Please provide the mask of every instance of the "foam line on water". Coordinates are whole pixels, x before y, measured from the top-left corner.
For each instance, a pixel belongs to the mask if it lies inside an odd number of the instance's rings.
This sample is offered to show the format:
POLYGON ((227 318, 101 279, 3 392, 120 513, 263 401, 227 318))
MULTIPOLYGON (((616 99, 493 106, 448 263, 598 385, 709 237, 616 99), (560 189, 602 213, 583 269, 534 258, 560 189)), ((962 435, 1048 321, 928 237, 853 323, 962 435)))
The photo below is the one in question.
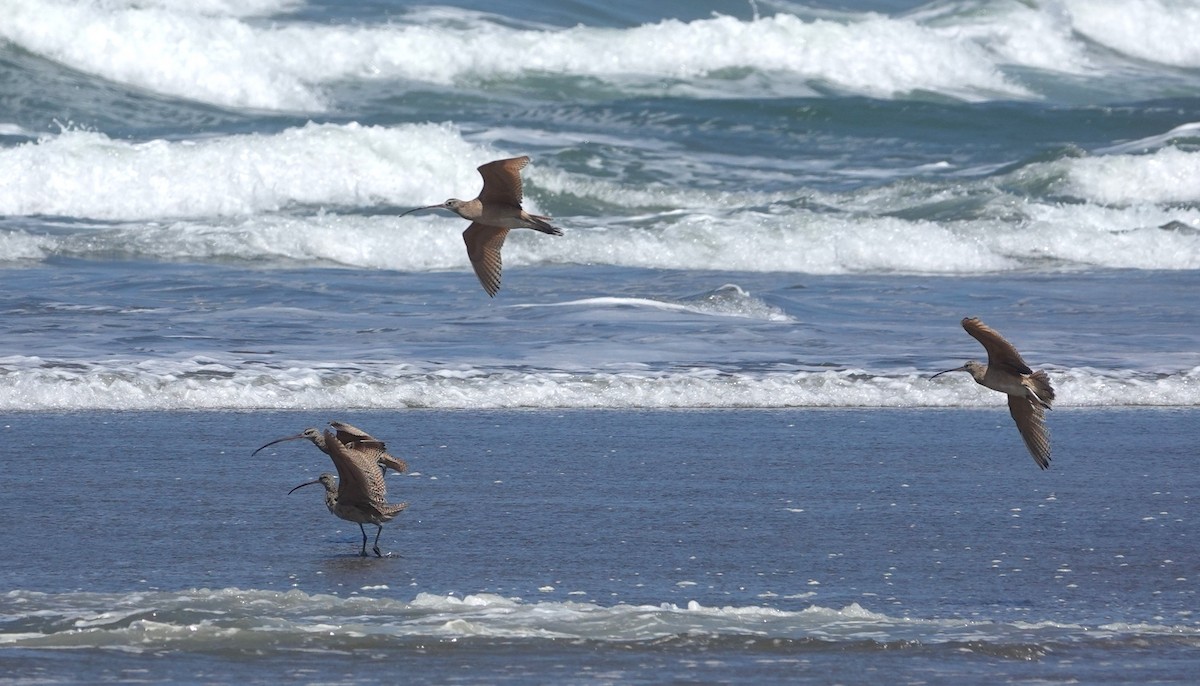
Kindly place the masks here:
POLYGON ((779 308, 772 306, 753 296, 734 284, 727 284, 711 292, 678 301, 667 301, 648 298, 624 297, 597 297, 553 303, 520 304, 512 307, 522 309, 551 308, 580 308, 584 309, 607 308, 643 308, 651 310, 756 319, 778 322, 791 322, 795 320, 779 308))
MULTIPOLYGON (((497 409, 512 408, 718 408, 995 407, 1003 411, 1003 399, 979 389, 965 374, 931 380, 926 372, 851 369, 820 371, 745 372, 706 368, 672 371, 583 372, 567 370, 491 369, 484 367, 428 367, 398 363, 366 365, 304 363, 297 361, 270 366, 209 358, 79 362, 18 356, 0 359, 0 410, 107 410, 381 408, 497 409)), ((1200 367, 1168 373, 1107 372, 1089 369, 1050 369, 1061 407, 1200 406, 1200 367)))
POLYGON ((798 610, 763 605, 708 605, 695 601, 605 605, 585 601, 555 600, 532 601, 489 593, 446 595, 421 592, 409 601, 364 595, 345 598, 299 591, 200 588, 171 592, 49 594, 13 589, 0 598, 0 608, 28 630, 0 635, 0 644, 25 648, 113 648, 135 652, 163 650, 231 651, 313 650, 312 636, 321 635, 324 649, 340 651, 405 645, 410 641, 479 639, 619 642, 634 650, 639 643, 661 647, 661 641, 700 646, 729 639, 737 642, 739 650, 756 649, 749 642, 776 653, 787 646, 778 641, 799 641, 812 650, 817 642, 834 645, 852 643, 860 650, 886 650, 891 641, 950 646, 959 652, 963 643, 974 642, 1017 648, 1016 657, 1028 657, 1022 648, 1041 643, 1069 644, 1122 638, 1192 640, 1199 634, 1195 626, 1148 623, 1089 624, 1047 620, 1009 622, 949 617, 894 617, 854 602, 837 608, 813 604, 798 610))
MULTIPOLYGON (((983 274, 1028 269, 1087 267, 1151 269, 1200 269, 1200 211, 1149 206, 1113 207, 1012 202, 1009 206, 1028 214, 1023 222, 984 219, 951 223, 883 217, 823 214, 804 211, 776 214, 753 210, 716 214, 704 212, 676 214, 650 226, 622 226, 616 218, 603 227, 574 225, 570 218, 558 219, 566 235, 553 238, 525 231, 514 232, 505 243, 505 268, 544 264, 577 265, 602 264, 636 268, 824 274, 871 273, 983 274)), ((58 256, 88 258, 119 256, 157 260, 230 260, 294 262, 404 271, 469 270, 461 235, 463 220, 434 216, 370 216, 318 213, 306 216, 266 215, 228 221, 182 221, 71 227, 49 233, 26 228, 0 228, 4 261, 38 261, 58 256)))

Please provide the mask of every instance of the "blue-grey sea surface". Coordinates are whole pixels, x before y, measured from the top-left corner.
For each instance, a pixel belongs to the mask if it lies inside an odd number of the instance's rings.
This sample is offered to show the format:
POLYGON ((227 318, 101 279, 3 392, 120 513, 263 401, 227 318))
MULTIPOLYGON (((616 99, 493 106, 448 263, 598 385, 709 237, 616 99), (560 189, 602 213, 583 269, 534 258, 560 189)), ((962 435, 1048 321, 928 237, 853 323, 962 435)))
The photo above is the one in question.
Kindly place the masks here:
POLYGON ((839 683, 1192 683, 1200 669, 1196 519, 1200 433, 1200 6, 1181 0, 772 1, 356 3, 303 0, 0 0, 0 684, 145 683, 839 683), (410 507, 382 530, 383 557, 359 558, 359 527, 329 515, 316 488, 287 492, 333 466, 308 442, 259 445, 336 419, 382 437, 411 471, 387 477, 390 498, 410 507), (457 216, 404 210, 478 193, 480 163, 523 154, 533 159, 524 172, 525 208, 554 217, 563 237, 514 230, 504 246, 503 288, 489 299, 470 269, 457 216), (978 315, 1055 382, 1050 470, 1031 460, 1001 398, 962 374, 932 375, 986 354, 958 323, 978 315))

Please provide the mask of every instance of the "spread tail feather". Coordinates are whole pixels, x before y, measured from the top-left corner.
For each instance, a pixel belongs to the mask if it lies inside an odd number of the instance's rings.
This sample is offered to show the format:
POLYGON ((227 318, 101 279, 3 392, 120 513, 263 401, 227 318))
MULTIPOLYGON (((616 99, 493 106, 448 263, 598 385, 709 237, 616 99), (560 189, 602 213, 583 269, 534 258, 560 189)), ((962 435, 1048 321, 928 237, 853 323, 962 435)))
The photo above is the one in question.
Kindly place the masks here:
POLYGON ((1055 398, 1055 392, 1050 382, 1049 376, 1043 371, 1037 371, 1028 376, 1029 385, 1043 407, 1049 409, 1055 398))

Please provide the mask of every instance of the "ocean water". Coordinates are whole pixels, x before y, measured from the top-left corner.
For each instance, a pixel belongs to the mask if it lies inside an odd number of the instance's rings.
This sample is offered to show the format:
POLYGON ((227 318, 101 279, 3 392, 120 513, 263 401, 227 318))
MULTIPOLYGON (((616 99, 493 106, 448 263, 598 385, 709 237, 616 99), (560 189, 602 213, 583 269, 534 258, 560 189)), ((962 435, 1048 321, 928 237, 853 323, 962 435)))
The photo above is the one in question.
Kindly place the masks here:
POLYGON ((1200 667, 1196 447, 1200 442, 1200 4, 1165 0, 740 2, 346 3, 291 0, 0 0, 0 467, 0 683, 368 683, 401 678, 420 683, 1190 683, 1200 667), (358 528, 326 513, 316 492, 288 490, 331 466, 310 444, 288 443, 249 457, 263 442, 335 419, 365 427, 411 463, 411 474, 388 476, 392 497, 411 506, 382 532, 386 558, 358 558, 358 528), (458 217, 404 210, 478 192, 478 164, 526 153, 526 209, 554 216, 563 237, 518 230, 507 239, 502 290, 489 299, 469 269, 458 217), (958 322, 979 315, 1054 380, 1051 469, 1036 469, 999 398, 962 374, 928 377, 985 353, 958 322))

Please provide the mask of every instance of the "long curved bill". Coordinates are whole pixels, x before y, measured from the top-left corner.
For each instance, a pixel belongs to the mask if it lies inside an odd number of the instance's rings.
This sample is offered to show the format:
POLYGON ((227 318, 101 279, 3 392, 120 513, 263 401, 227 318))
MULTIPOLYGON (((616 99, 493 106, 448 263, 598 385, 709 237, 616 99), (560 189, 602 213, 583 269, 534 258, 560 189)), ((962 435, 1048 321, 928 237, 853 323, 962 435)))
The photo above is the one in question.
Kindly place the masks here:
POLYGON ((295 491, 303 487, 307 486, 321 483, 319 479, 301 484, 295 487, 288 492, 289 495, 295 491))
POLYGON ((967 367, 965 365, 959 367, 942 371, 935 374, 928 378, 932 379, 946 373, 958 371, 967 371, 967 367))
POLYGON ((272 441, 260 447, 253 452, 252 456, 256 455, 260 451, 268 447, 282 442, 306 438, 305 434, 299 434, 297 435, 284 437, 272 441))
POLYGON ((439 209, 443 207, 440 203, 435 205, 427 206, 415 208, 409 210, 402 213, 397 216, 404 216, 416 211, 432 209, 439 209))

